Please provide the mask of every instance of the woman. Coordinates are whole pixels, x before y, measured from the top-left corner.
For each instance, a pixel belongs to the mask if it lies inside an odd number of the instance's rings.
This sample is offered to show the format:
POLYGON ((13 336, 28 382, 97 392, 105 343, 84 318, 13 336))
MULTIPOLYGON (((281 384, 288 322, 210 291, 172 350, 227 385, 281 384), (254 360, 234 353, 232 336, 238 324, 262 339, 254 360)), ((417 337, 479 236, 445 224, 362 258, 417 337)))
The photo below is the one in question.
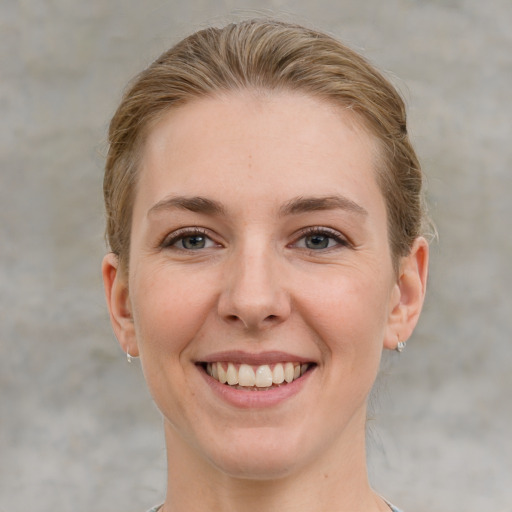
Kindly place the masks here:
POLYGON ((421 170, 407 135, 404 105, 394 88, 362 58, 328 36, 299 26, 259 20, 199 31, 165 53, 131 83, 112 121, 104 187, 111 252, 104 258, 103 271, 107 300, 115 334, 129 358, 139 356, 147 383, 164 420, 168 460, 168 491, 161 512, 244 511, 370 512, 396 510, 369 487, 365 462, 365 426, 367 398, 379 368, 382 349, 402 349, 417 323, 425 292, 429 246, 422 236, 421 170))

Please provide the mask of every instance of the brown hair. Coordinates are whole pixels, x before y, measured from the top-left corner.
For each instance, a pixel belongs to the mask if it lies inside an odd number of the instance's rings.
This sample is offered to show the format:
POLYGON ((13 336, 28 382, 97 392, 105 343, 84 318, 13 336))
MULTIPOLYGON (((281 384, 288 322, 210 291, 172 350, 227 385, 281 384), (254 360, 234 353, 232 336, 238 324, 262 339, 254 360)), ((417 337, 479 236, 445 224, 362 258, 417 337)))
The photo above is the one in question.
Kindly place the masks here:
POLYGON ((273 20, 249 20, 219 28, 208 28, 192 34, 167 51, 135 78, 125 93, 109 127, 109 147, 104 180, 104 194, 107 216, 106 236, 112 251, 120 257, 121 268, 128 268, 132 208, 139 164, 145 139, 152 125, 169 109, 200 97, 211 96, 218 92, 248 89, 276 91, 299 91, 352 110, 378 142, 380 149, 377 176, 387 207, 390 248, 395 267, 400 257, 408 254, 414 241, 421 233, 425 216, 422 199, 422 174, 418 160, 407 134, 405 105, 395 88, 365 59, 330 36, 304 27, 273 20))

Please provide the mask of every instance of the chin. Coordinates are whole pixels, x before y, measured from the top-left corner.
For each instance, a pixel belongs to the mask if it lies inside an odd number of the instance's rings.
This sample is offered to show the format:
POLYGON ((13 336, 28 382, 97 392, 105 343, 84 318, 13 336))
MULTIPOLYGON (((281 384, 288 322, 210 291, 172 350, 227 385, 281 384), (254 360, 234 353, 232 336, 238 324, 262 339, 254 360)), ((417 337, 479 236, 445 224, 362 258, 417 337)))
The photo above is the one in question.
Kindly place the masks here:
POLYGON ((285 457, 277 455, 272 457, 255 457, 251 459, 240 460, 240 457, 223 457, 221 460, 213 461, 217 469, 227 476, 238 479, 259 481, 274 480, 285 478, 294 473, 299 463, 295 456, 285 457))
POLYGON ((289 432, 283 433, 272 432, 273 429, 250 429, 240 433, 234 433, 227 444, 221 443, 215 451, 210 453, 208 457, 213 465, 224 474, 234 478, 257 480, 273 480, 287 477, 295 471, 300 465, 306 463, 301 456, 305 454, 304 443, 300 442, 297 435, 289 432))

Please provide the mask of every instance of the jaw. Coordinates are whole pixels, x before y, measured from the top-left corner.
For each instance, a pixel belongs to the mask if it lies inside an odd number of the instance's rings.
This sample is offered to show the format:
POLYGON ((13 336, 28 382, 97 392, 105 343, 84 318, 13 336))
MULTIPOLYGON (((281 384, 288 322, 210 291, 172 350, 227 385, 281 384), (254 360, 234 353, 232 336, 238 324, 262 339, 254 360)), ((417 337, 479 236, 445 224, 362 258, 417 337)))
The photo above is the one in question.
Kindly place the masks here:
MULTIPOLYGON (((338 406, 342 408, 342 397, 335 398, 322 391, 322 366, 315 364, 296 380, 290 383, 257 391, 221 383, 208 374, 204 364, 197 363, 194 370, 198 376, 198 386, 192 390, 196 406, 187 410, 186 425, 173 414, 180 424, 168 423, 168 435, 169 450, 175 465, 177 458, 172 454, 182 451, 187 453, 186 460, 194 459, 199 466, 205 465, 212 471, 235 478, 252 479, 259 481, 290 476, 305 467, 315 465, 324 458, 329 459, 339 436, 339 432, 348 428, 340 422, 353 423, 349 417, 337 418, 336 410, 338 406)), ((361 438, 364 445, 364 426, 366 413, 360 414, 359 428, 363 433, 361 438)), ((342 451, 349 451, 356 446, 349 443, 342 451)), ((178 407, 191 400, 185 398, 178 407)))
MULTIPOLYGON (((334 430, 324 430, 324 436, 311 435, 322 431, 325 418, 304 409, 299 411, 292 409, 278 414, 274 411, 248 411, 241 422, 232 417, 206 424, 186 439, 182 438, 183 431, 166 422, 166 440, 168 447, 170 473, 189 472, 194 479, 200 475, 210 482, 220 479, 239 481, 267 482, 286 479, 309 474, 314 481, 316 474, 335 473, 344 467, 357 465, 357 461, 365 461, 365 430, 366 411, 364 407, 345 425, 345 435, 340 438, 334 430)), ((246 394, 260 394, 251 392, 240 391, 246 394)))

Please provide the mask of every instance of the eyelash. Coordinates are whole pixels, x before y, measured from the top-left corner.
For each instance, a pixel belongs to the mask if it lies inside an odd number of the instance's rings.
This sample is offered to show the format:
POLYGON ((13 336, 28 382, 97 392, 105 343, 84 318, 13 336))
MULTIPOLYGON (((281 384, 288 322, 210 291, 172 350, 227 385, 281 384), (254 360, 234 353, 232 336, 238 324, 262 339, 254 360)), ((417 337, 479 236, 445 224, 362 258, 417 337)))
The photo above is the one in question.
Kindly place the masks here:
POLYGON ((312 252, 319 252, 324 251, 331 250, 342 247, 350 247, 351 243, 340 233, 337 231, 329 228, 317 226, 314 226, 303 229, 300 233, 298 238, 291 245, 292 247, 297 245, 299 241, 308 237, 315 236, 324 236, 336 242, 337 246, 329 247, 321 249, 313 249, 305 247, 302 249, 312 252))
MULTIPOLYGON (((188 237, 203 236, 210 241, 218 245, 211 237, 209 231, 203 228, 197 227, 192 227, 190 228, 183 228, 176 231, 172 233, 164 239, 160 245, 160 248, 164 249, 166 248, 170 248, 176 244, 181 240, 183 240, 188 237)), ((178 250, 189 251, 193 251, 193 249, 187 249, 183 247, 174 247, 178 250)))
MULTIPOLYGON (((315 249, 304 247, 302 249, 312 252, 318 252, 330 250, 342 247, 351 247, 350 242, 340 233, 335 230, 326 227, 312 226, 302 230, 299 235, 288 247, 296 247, 299 241, 309 237, 316 236, 325 237, 336 242, 337 246, 315 249)), ((160 244, 160 248, 164 249, 173 247, 180 241, 188 237, 203 236, 211 242, 219 246, 210 235, 209 231, 203 228, 197 227, 191 228, 182 228, 166 237, 160 244)), ((185 251, 194 251, 194 249, 187 249, 183 247, 175 247, 175 249, 185 251)), ((204 249, 203 247, 196 250, 204 249)))

